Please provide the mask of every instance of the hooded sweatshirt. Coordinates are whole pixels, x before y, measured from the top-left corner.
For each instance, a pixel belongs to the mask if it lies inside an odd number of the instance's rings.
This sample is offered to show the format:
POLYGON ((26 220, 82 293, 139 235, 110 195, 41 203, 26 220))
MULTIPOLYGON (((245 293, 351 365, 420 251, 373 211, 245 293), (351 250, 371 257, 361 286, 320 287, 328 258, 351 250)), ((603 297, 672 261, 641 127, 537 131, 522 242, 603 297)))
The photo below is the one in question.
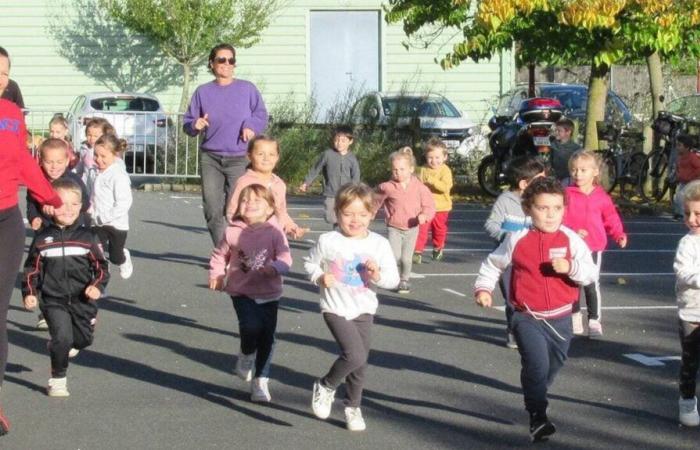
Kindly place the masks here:
POLYGON ((499 242, 504 238, 507 233, 519 231, 525 228, 529 228, 531 224, 531 218, 525 214, 522 208, 522 199, 519 193, 512 191, 508 191, 499 195, 491 210, 490 214, 485 223, 484 227, 490 237, 499 242))
POLYGON ((588 194, 583 193, 578 186, 570 186, 566 188, 567 202, 563 224, 574 231, 585 230, 587 234, 584 239, 591 251, 603 251, 607 246, 607 239, 606 234, 611 236, 616 242, 626 236, 621 219, 615 206, 607 192, 598 185, 588 194))
POLYGON ((700 322, 700 235, 686 234, 679 243, 674 262, 674 271, 676 275, 676 282, 675 289, 677 298, 679 319, 690 322, 700 322))

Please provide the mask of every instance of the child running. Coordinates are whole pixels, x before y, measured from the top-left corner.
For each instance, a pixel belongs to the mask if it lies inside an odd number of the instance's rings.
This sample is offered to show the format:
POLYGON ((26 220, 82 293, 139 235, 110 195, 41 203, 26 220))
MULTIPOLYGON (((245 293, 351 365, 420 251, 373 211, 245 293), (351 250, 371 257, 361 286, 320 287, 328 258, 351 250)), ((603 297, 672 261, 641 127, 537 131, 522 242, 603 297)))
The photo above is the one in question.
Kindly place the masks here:
POLYGON ((92 344, 97 312, 96 301, 104 291, 109 278, 108 265, 103 255, 95 234, 79 220, 81 208, 82 191, 79 185, 70 179, 57 179, 52 185, 63 202, 63 206, 55 210, 54 221, 36 234, 25 263, 22 292, 25 309, 34 310, 38 304, 48 324, 51 339, 48 344, 51 361, 51 377, 48 381, 47 394, 52 397, 69 397, 66 377, 69 357, 77 356, 78 351, 92 344))
POLYGON ((228 223, 232 224, 239 200, 240 192, 246 187, 252 184, 260 184, 271 190, 275 205, 275 214, 278 223, 286 234, 295 239, 303 237, 307 229, 298 226, 288 214, 286 204, 286 183, 273 172, 280 157, 279 142, 270 136, 262 134, 254 137, 249 141, 247 153, 251 165, 237 181, 227 206, 226 217, 228 223))
MULTIPOLYGON (((607 234, 613 238, 620 248, 625 248, 627 244, 627 237, 623 229, 622 221, 612 200, 605 190, 599 185, 600 157, 594 152, 582 150, 573 154, 569 161, 569 165, 571 177, 571 185, 566 188, 567 200, 567 205, 563 223, 582 237, 592 252, 594 260, 600 271, 602 259, 602 253, 607 245, 607 234)), ((590 338, 600 338, 603 334, 601 319, 601 300, 599 280, 583 287, 587 307, 588 323, 588 334, 590 338)), ((578 301, 574 306, 574 313, 572 319, 572 323, 574 334, 584 334, 583 320, 578 301)))
MULTIPOLYGON (((526 187, 535 179, 545 175, 545 166, 539 159, 530 157, 518 157, 513 160, 509 167, 509 175, 511 186, 510 190, 500 194, 493 206, 489 216, 483 226, 489 235, 498 245, 511 233, 531 227, 531 218, 524 213, 522 206, 522 194, 526 187)), ((505 302, 506 327, 506 347, 517 350, 517 343, 512 332, 512 320, 513 308, 508 299, 511 279, 511 269, 509 266, 499 280, 499 286, 505 302)))
POLYGON ((309 171, 299 190, 304 193, 322 171, 323 175, 323 189, 325 217, 326 222, 332 225, 336 225, 336 220, 334 203, 336 194, 340 187, 351 182, 360 183, 360 168, 357 158, 350 150, 353 140, 353 129, 348 126, 338 126, 333 133, 333 148, 325 150, 314 166, 309 171))
POLYGON ((413 175, 415 168, 415 160, 411 147, 404 147, 390 155, 392 179, 379 185, 377 189, 377 198, 375 204, 375 211, 383 206, 388 230, 388 237, 393 253, 400 268, 400 281, 397 292, 403 294, 410 293, 410 285, 409 280, 412 267, 412 259, 418 234, 418 226, 428 223, 433 219, 435 212, 435 203, 429 189, 413 175))
POLYGON ((345 378, 345 417, 348 431, 363 431, 366 427, 360 408, 370 346, 371 328, 378 304, 376 288, 395 289, 399 281, 399 275, 390 245, 386 239, 368 229, 373 216, 373 191, 364 184, 350 184, 342 187, 336 197, 335 205, 338 222, 338 230, 322 234, 306 259, 304 267, 312 282, 321 288, 321 310, 324 320, 340 348, 341 353, 327 374, 313 384, 312 409, 317 418, 325 419, 329 417, 336 389, 345 378))
POLYGON ((272 192, 260 184, 251 184, 242 189, 238 198, 238 204, 230 225, 226 229, 224 237, 214 250, 210 259, 209 288, 216 290, 224 290, 231 295, 238 320, 241 343, 235 373, 245 381, 251 381, 251 401, 270 402, 271 398, 268 385, 270 364, 273 349, 279 301, 282 294, 282 277, 291 267, 292 259, 287 240, 274 218, 275 204, 272 192))
POLYGON ((98 170, 92 190, 92 219, 95 226, 95 230, 104 247, 108 248, 109 260, 120 268, 120 276, 124 279, 130 278, 133 272, 133 266, 129 250, 125 248, 126 239, 129 228, 129 210, 132 204, 132 198, 130 178, 121 162, 120 156, 126 149, 126 141, 118 138, 112 134, 105 134, 96 140, 94 149, 95 163, 98 170))
POLYGON ((571 320, 572 306, 578 299, 579 291, 576 284, 590 284, 598 278, 598 268, 593 262, 590 251, 584 242, 575 232, 561 225, 565 206, 565 190, 555 178, 537 178, 531 182, 522 195, 523 210, 532 218, 532 228, 511 233, 495 251, 482 263, 474 288, 476 303, 483 307, 492 307, 492 293, 500 277, 507 268, 512 265, 512 279, 509 299, 514 308, 512 327, 521 357, 521 382, 523 390, 525 407, 530 416, 530 434, 533 442, 545 440, 557 430, 547 416, 547 391, 566 358, 572 334, 571 320))
POLYGON ((99 117, 90 119, 86 125, 86 140, 81 144, 79 160, 73 171, 80 176, 87 187, 89 194, 91 194, 95 179, 99 171, 95 162, 95 146, 98 139, 107 134, 116 135, 116 132, 112 125, 104 118, 99 117))
POLYGON ((437 262, 443 259, 443 253, 448 231, 448 217, 452 207, 452 201, 450 193, 453 186, 452 172, 446 163, 448 157, 447 148, 443 141, 437 138, 431 138, 425 144, 425 153, 426 165, 420 168, 418 174, 418 179, 429 188, 433 196, 436 211, 432 220, 420 225, 413 258, 413 263, 422 264, 422 254, 428 238, 428 231, 432 232, 432 240, 433 248, 432 257, 437 262))

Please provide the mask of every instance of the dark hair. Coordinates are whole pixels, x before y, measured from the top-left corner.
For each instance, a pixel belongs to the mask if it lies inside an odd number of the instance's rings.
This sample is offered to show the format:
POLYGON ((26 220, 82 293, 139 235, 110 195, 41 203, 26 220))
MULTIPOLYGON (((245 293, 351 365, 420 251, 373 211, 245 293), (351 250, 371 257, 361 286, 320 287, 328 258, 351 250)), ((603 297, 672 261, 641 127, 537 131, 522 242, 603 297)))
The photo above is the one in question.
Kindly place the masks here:
POLYGON ((217 53, 221 50, 228 50, 232 52, 234 60, 234 65, 236 58, 236 51, 234 47, 230 44, 226 43, 220 43, 213 47, 210 51, 208 59, 208 67, 213 74, 213 64, 217 53))
POLYGON ((3 56, 7 58, 8 60, 8 66, 12 67, 11 66, 11 62, 10 59, 9 54, 5 48, 1 46, 0 47, 0 56, 3 56))
POLYGON ((241 201, 249 198, 251 194, 254 194, 260 198, 264 199, 272 209, 274 211, 270 216, 274 215, 276 209, 274 197, 271 190, 260 184, 251 184, 242 189, 238 198, 238 205, 236 205, 236 211, 234 215, 234 219, 243 220, 240 209, 241 201))
POLYGON ((682 134, 677 137, 677 142, 682 144, 687 147, 687 148, 692 149, 696 148, 697 144, 696 140, 693 136, 686 134, 682 134))
POLYGON ((561 195, 566 205, 566 197, 564 188, 559 181, 552 177, 541 177, 533 180, 524 191, 521 197, 522 199, 522 207, 525 212, 530 209, 534 203, 535 199, 538 195, 545 194, 561 195))
POLYGON ((365 207, 369 212, 373 211, 374 192, 370 187, 363 183, 349 183, 340 187, 340 188, 335 197, 335 205, 334 209, 338 216, 349 204, 358 199, 362 202, 365 207))
POLYGON ((555 126, 558 126, 566 129, 570 131, 573 131, 574 127, 574 122, 570 119, 565 117, 561 117, 555 124, 555 126))
POLYGON ((336 138, 335 137, 339 135, 343 135, 352 140, 353 138, 353 129, 351 126, 347 125, 338 125, 333 129, 332 136, 334 140, 336 138))
POLYGON ((120 156, 125 152, 127 148, 127 144, 126 140, 117 138, 115 134, 103 134, 95 143, 95 149, 98 145, 106 147, 109 151, 115 155, 120 156))
POLYGON ((278 154, 280 154, 279 142, 274 138, 268 135, 264 134, 260 134, 254 136, 248 143, 247 152, 249 155, 253 151, 257 143, 261 141, 272 142, 275 144, 278 154))
POLYGON ((525 180, 529 183, 537 175, 545 171, 546 168, 540 159, 527 156, 522 156, 514 159, 513 160, 508 168, 508 178, 510 183, 511 189, 517 189, 521 180, 525 180))
POLYGON ((77 182, 72 179, 68 178, 60 178, 52 181, 52 187, 56 190, 64 190, 72 192, 76 194, 80 198, 82 203, 82 190, 80 186, 77 182))

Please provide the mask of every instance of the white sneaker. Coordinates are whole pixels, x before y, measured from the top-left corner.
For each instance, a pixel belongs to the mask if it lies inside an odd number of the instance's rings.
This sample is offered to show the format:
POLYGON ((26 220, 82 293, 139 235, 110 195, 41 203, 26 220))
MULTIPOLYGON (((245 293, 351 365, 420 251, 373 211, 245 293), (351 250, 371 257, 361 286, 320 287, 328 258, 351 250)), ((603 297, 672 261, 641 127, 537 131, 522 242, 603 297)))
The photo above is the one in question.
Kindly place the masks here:
POLYGON ((249 355, 246 355, 242 353, 239 353, 235 368, 235 373, 238 377, 247 382, 252 381, 253 369, 255 364, 256 356, 256 352, 249 355))
POLYGON ((330 415, 332 404, 334 399, 335 391, 327 388, 322 385, 319 380, 314 382, 312 396, 312 409, 316 417, 323 419, 327 419, 330 415))
POLYGON ((359 407, 345 407, 346 426, 349 431, 363 431, 366 429, 366 425, 359 407))
POLYGON ((576 335, 580 335, 584 334, 583 319, 582 314, 580 311, 572 314, 572 324, 573 334, 576 335))
POLYGON ((40 315, 37 322, 36 327, 38 330, 42 330, 44 331, 49 329, 49 327, 47 322, 44 317, 40 315))
POLYGON ((132 276, 133 272, 133 266, 129 250, 125 248, 123 251, 126 258, 125 262, 119 266, 120 270, 120 276, 124 279, 128 279, 132 276))
POLYGON ((590 338, 598 338, 603 336, 602 323, 598 320, 592 319, 588 321, 589 337, 590 338))
POLYGON ((69 351, 68 356, 70 358, 74 358, 79 354, 80 350, 73 348, 72 347, 69 351))
POLYGON ((61 378, 50 378, 48 381, 47 392, 48 396, 53 397, 68 397, 70 394, 67 388, 67 377, 61 378))
POLYGON ((693 397, 692 399, 687 399, 679 398, 679 420, 682 425, 690 427, 694 427, 700 425, 700 416, 697 409, 697 397, 693 397))
POLYGON ((268 386, 269 379, 265 377, 261 377, 253 379, 252 384, 251 400, 255 402, 271 402, 271 397, 268 386))

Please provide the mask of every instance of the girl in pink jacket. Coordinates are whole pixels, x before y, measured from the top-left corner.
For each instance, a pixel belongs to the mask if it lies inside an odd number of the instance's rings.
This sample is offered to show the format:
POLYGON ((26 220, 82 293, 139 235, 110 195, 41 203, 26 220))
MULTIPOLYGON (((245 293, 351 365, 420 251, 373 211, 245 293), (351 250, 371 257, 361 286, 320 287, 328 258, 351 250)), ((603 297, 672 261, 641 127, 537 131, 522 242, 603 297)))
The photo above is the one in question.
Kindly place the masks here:
POLYGON ((251 400, 261 402, 271 402, 268 386, 268 377, 277 321, 278 301, 282 294, 282 275, 289 270, 292 260, 287 240, 274 216, 275 203, 272 191, 259 184, 253 184, 241 189, 237 207, 232 218, 232 224, 227 227, 224 237, 212 253, 210 262, 209 287, 214 290, 223 290, 230 294, 238 318, 241 350, 236 363, 235 373, 245 381, 252 381, 251 400))
MULTIPOLYGON (((563 223, 581 236, 589 247, 599 270, 601 265, 603 251, 606 247, 608 234, 622 248, 626 247, 627 239, 620 216, 611 198, 599 184, 599 178, 601 162, 599 156, 595 153, 584 149, 573 154, 569 161, 569 167, 573 184, 566 189, 567 205, 563 223)), ((589 337, 594 338, 602 336, 601 313, 601 299, 599 281, 583 286, 588 312, 588 321, 589 337)), ((572 318, 574 334, 583 334, 583 322, 579 304, 575 303, 572 318)))

